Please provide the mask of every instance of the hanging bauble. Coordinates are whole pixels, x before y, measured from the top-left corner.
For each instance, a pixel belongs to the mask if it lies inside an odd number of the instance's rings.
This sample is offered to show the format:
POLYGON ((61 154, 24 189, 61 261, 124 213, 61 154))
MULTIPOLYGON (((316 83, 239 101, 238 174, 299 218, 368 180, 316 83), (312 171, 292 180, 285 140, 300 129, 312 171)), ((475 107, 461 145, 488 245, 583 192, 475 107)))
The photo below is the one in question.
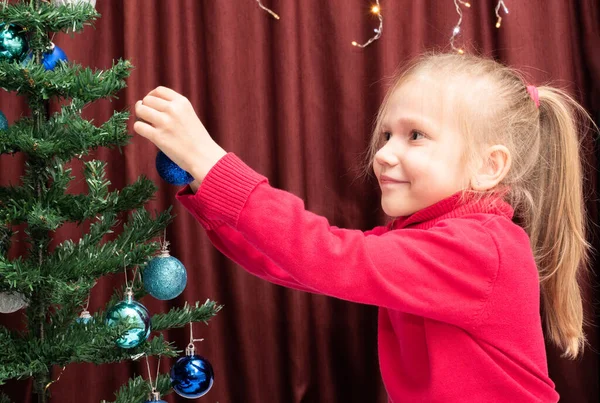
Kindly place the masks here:
POLYGON ((193 345, 186 347, 186 356, 179 358, 171 369, 170 374, 171 384, 175 392, 182 397, 192 399, 198 398, 206 394, 212 387, 214 380, 214 373, 211 364, 204 358, 196 354, 193 345))
POLYGON ((52 43, 51 48, 48 52, 43 53, 42 58, 42 63, 47 70, 53 70, 59 62, 67 62, 68 60, 66 53, 59 47, 52 43))
POLYGON ((107 312, 106 319, 106 323, 113 326, 122 323, 130 323, 130 321, 134 323, 134 327, 128 330, 120 337, 116 340, 116 344, 120 347, 126 349, 135 347, 146 341, 151 332, 151 322, 149 313, 146 307, 133 299, 133 293, 129 289, 125 295, 125 299, 118 303, 107 312))
POLYGON ((8 121, 6 117, 2 111, 0 111, 0 130, 4 130, 8 129, 8 121))
POLYGON ((11 24, 0 23, 0 61, 17 61, 19 62, 23 60, 27 54, 29 47, 25 31, 17 25, 11 24))
POLYGON ((88 322, 93 322, 94 320, 89 311, 85 310, 83 311, 82 311, 80 315, 76 320, 77 323, 86 324, 90 323, 88 322))
MULTIPOLYGON (((66 54, 61 48, 52 43, 50 49, 42 54, 42 63, 46 70, 52 70, 56 67, 59 62, 69 62, 66 54)), ((30 51, 23 63, 28 63, 33 57, 32 53, 30 51)))
POLYGON ((147 401, 143 402, 146 403, 153 403, 151 402, 158 403, 167 403, 166 401, 162 400, 159 392, 153 391, 155 392, 152 392, 147 401))
POLYGON ((0 292, 0 313, 9 314, 17 311, 27 306, 28 304, 27 300, 22 294, 15 292, 8 291, 6 292, 0 292))
POLYGON ((92 5, 93 6, 95 6, 96 2, 96 0, 53 0, 53 3, 57 6, 68 5, 72 4, 74 5, 80 3, 88 3, 92 5))
POLYGON ((156 156, 156 167, 157 171, 162 179, 171 184, 180 186, 185 185, 194 181, 194 178, 186 171, 181 168, 175 163, 165 154, 161 151, 159 151, 156 156))
POLYGON ((187 273, 185 267, 181 261, 169 254, 168 246, 168 242, 165 242, 162 247, 161 254, 149 261, 142 274, 144 287, 147 292, 154 297, 160 300, 170 300, 180 295, 186 287, 187 279, 187 273))

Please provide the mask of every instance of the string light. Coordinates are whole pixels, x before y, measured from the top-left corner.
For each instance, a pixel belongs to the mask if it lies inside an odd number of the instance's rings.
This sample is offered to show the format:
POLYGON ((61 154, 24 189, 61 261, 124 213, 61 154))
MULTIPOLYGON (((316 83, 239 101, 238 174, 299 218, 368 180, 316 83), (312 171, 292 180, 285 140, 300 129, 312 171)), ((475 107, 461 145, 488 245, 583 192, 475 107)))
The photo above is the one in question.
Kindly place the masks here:
POLYGON ((381 13, 381 9, 380 5, 379 0, 376 0, 376 4, 371 7, 371 12, 377 16, 379 20, 379 27, 374 29, 375 35, 366 42, 364 44, 360 44, 355 41, 352 41, 352 45, 356 47, 364 48, 369 45, 373 42, 381 37, 383 28, 383 17, 381 13))
POLYGON ((464 53, 464 49, 455 47, 454 43, 455 39, 459 34, 463 16, 461 5, 463 5, 468 8, 471 7, 470 3, 462 0, 454 0, 455 7, 457 12, 459 16, 459 20, 453 30, 452 35, 450 39, 450 43, 453 50, 460 54, 464 53))
POLYGON ((501 24, 502 18, 499 13, 501 5, 503 8, 503 10, 506 15, 507 13, 508 15, 509 11, 505 4, 503 0, 499 0, 497 4, 495 9, 495 13, 497 17, 496 28, 500 28, 501 24))
POLYGON ((280 19, 279 15, 274 12, 270 9, 266 7, 262 4, 261 0, 256 0, 260 8, 267 12, 276 19, 278 20, 280 19))

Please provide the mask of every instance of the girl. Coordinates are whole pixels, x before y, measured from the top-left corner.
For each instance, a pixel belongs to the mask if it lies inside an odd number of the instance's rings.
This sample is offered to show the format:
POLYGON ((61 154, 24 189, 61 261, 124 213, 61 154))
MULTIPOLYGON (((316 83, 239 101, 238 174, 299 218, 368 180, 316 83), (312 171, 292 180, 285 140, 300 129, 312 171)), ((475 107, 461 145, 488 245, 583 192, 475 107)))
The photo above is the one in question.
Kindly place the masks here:
POLYGON ((275 284, 380 307, 378 329, 380 369, 391 402, 557 402, 559 397, 548 374, 540 313, 540 288, 548 337, 571 358, 580 355, 584 344, 582 302, 577 281, 586 256, 582 178, 578 147, 578 117, 589 118, 581 106, 558 88, 528 86, 516 72, 493 61, 473 56, 443 54, 422 56, 397 75, 380 108, 370 146, 369 163, 381 187, 383 212, 395 218, 390 224, 365 232, 330 227, 326 219, 305 210, 302 200, 289 193, 270 187, 267 180, 212 140, 186 98, 161 86, 136 103, 135 131, 155 144, 197 180, 176 196, 206 230, 213 244, 224 254, 255 275, 275 284), (523 226, 513 223, 513 214, 523 226))

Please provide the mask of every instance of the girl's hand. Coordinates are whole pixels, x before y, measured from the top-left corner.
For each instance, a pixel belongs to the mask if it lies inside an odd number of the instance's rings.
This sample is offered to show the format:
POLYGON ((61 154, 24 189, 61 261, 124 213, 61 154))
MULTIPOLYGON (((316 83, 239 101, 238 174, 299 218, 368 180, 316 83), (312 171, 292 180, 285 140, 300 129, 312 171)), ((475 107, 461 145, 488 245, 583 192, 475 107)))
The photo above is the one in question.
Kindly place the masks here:
POLYGON ((171 89, 164 87, 157 87, 135 105, 135 114, 142 121, 136 121, 134 125, 134 131, 152 142, 180 167, 190 173, 197 181, 201 182, 209 171, 226 153, 211 137, 196 114, 189 100, 171 89))

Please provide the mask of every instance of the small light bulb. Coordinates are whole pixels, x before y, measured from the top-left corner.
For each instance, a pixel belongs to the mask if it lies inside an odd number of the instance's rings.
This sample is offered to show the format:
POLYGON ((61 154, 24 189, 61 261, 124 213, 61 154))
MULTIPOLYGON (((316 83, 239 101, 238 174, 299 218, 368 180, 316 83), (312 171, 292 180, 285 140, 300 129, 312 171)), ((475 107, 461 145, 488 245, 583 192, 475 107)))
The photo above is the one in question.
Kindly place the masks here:
POLYGON ((500 28, 501 24, 501 18, 499 19, 498 20, 496 24, 496 28, 500 28))
POLYGON ((456 26, 453 31, 454 35, 457 35, 460 31, 460 27, 458 26, 456 26))
POLYGON ((374 14, 378 14, 380 11, 380 10, 379 6, 376 5, 372 7, 372 11, 374 14))
POLYGON ((358 45, 356 41, 352 41, 352 45, 354 46, 358 46, 358 45))
POLYGON ((468 3, 465 3, 465 6, 469 8, 471 7, 470 3, 466 2, 468 3))
POLYGON ((464 54, 464 53, 463 49, 458 49, 458 53, 460 54, 464 54))

